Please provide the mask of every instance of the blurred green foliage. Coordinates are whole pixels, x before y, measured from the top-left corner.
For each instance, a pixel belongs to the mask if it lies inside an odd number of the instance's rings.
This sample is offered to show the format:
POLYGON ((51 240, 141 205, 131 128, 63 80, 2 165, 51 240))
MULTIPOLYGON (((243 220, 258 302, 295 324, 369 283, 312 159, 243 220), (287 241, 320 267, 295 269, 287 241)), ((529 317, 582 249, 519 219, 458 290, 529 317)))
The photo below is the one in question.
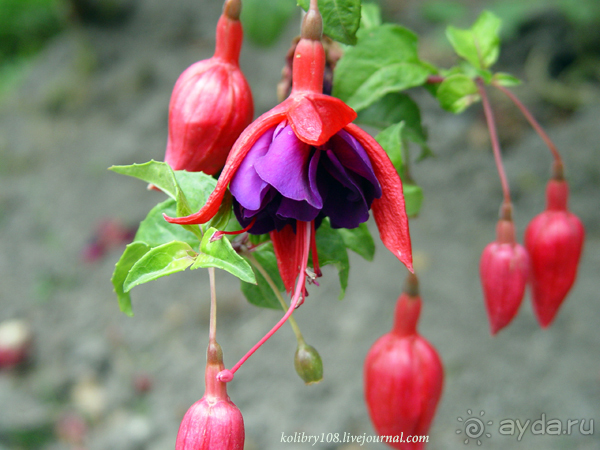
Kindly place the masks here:
MULTIPOLYGON (((502 21, 502 34, 506 37, 511 36, 522 24, 533 16, 543 11, 554 10, 565 16, 574 26, 587 26, 600 22, 600 0, 492 0, 486 2, 482 2, 482 6, 496 14, 502 21)), ((462 0, 429 0, 422 3, 421 10, 424 17, 432 22, 446 25, 450 23, 470 22, 473 16, 480 12, 472 9, 472 2, 466 2, 462 0)))
POLYGON ((62 29, 63 21, 59 13, 59 5, 56 0, 0 0, 0 65, 8 61, 31 55, 38 51, 47 40, 62 29))

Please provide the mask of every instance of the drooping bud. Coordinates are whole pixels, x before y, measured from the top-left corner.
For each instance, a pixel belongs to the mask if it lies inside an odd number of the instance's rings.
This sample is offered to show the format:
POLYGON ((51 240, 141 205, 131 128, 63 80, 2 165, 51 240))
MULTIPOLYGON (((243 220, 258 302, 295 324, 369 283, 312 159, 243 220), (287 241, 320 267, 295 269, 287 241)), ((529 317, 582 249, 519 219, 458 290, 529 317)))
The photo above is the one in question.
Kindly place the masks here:
POLYGON ((207 353, 207 363, 205 375, 205 393, 203 397, 191 406, 184 416, 178 432, 175 450, 243 450, 245 436, 243 420, 241 412, 230 399, 227 394, 226 384, 217 379, 217 375, 224 367, 221 347, 215 342, 210 342, 207 353))
POLYGON ((565 180, 553 178, 549 181, 546 192, 547 200, 546 210, 535 217, 528 225, 525 235, 525 245, 530 255, 532 272, 531 276, 533 308, 539 323, 544 328, 550 325, 575 281, 585 235, 584 227, 578 217, 567 210, 568 193, 568 186, 565 180))
POLYGON ((497 226, 497 239, 485 247, 480 260, 480 274, 486 308, 490 325, 490 331, 493 336, 511 322, 516 315, 522 302, 529 275, 529 257, 525 248, 516 242, 514 224, 509 215, 499 219, 497 226))
POLYGON ((323 378, 323 365, 321 357, 315 348, 303 342, 299 343, 295 353, 294 362, 295 369, 298 374, 306 384, 312 384, 320 382, 323 378))
MULTIPOLYGON (((416 329, 421 307, 421 300, 418 291, 416 275, 411 274, 404 292, 397 301, 393 330, 376 341, 367 354, 364 369, 364 382, 366 402, 371 420, 377 433, 382 436, 409 436, 426 435, 433 419, 437 405, 441 396, 443 381, 443 369, 441 361, 434 347, 418 333, 416 329)), ((414 443, 387 443, 394 448, 404 450, 424 449, 425 443, 414 443)))
POLYGON ((201 171, 213 175, 221 170, 234 143, 243 130, 249 125, 253 117, 253 102, 250 88, 239 66, 239 57, 243 36, 242 27, 239 20, 240 0, 226 0, 223 13, 218 22, 217 29, 215 54, 212 58, 195 63, 181 74, 174 87, 169 107, 169 132, 165 160, 174 170, 201 171))

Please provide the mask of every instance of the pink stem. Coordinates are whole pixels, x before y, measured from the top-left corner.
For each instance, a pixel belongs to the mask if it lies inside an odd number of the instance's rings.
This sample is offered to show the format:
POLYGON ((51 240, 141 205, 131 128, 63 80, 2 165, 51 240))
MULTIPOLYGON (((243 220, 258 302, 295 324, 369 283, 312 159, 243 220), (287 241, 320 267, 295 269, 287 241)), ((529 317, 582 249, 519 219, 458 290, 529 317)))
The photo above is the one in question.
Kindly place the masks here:
POLYGON ((291 301, 290 306, 285 314, 273 328, 256 344, 233 366, 231 370, 223 370, 216 377, 221 381, 227 382, 233 380, 233 375, 257 349, 263 345, 289 318, 298 304, 299 299, 305 288, 305 274, 308 263, 308 258, 310 249, 311 233, 311 226, 306 222, 297 221, 297 225, 296 234, 305 233, 301 241, 303 245, 302 252, 302 260, 294 295, 291 301))
POLYGON ((493 83, 493 85, 507 95, 511 100, 520 110, 537 133, 544 141, 553 155, 556 165, 562 166, 562 159, 556 147, 553 142, 527 108, 509 89, 497 83, 493 83))
POLYGON ((427 84, 437 84, 442 83, 445 79, 445 77, 436 75, 431 75, 433 76, 429 76, 426 81, 427 84))
POLYGON ((210 307, 209 337, 209 343, 216 343, 216 329, 217 325, 216 323, 217 319, 216 304, 216 293, 215 276, 215 272, 214 267, 210 267, 208 270, 209 275, 210 289, 211 294, 210 307))
POLYGON ((482 80, 479 77, 476 81, 483 105, 487 124, 489 130, 491 142, 493 150, 497 168, 502 186, 504 197, 504 202, 510 204, 511 202, 509 185, 507 180, 502 161, 500 146, 498 138, 492 109, 482 80))

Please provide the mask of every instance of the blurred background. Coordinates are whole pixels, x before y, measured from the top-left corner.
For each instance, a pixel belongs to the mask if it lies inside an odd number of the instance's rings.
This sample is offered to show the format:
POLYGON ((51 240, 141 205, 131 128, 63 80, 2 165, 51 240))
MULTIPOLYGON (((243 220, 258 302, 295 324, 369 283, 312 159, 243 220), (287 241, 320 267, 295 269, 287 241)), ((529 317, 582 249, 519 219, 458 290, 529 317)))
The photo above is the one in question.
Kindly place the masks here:
MULTIPOLYGON (((0 0, 0 328, 0 356, 4 339, 25 342, 24 363, 0 369, 0 450, 34 449, 157 450, 173 448, 179 423, 187 408, 204 394, 203 373, 208 331, 208 277, 205 271, 184 272, 133 289, 134 318, 120 313, 110 280, 113 267, 140 220, 164 195, 146 190, 144 183, 106 171, 109 166, 164 158, 169 97, 177 76, 193 62, 213 55, 215 26, 222 7, 221 0, 0 0)), ((415 90, 435 156, 413 166, 412 175, 426 194, 420 216, 410 222, 417 271, 424 303, 420 331, 438 350, 447 370, 444 391, 430 435, 430 449, 465 448, 464 420, 473 415, 488 421, 480 448, 599 449, 600 432, 547 435, 501 436, 497 428, 501 420, 576 419, 600 428, 600 303, 600 194, 600 103, 600 3, 596 0, 380 1, 386 20, 403 24, 419 33, 421 58, 446 68, 456 63, 443 33, 447 24, 467 28, 484 7, 503 18, 501 58, 495 69, 512 73, 525 81, 513 91, 530 107, 562 152, 571 189, 570 209, 583 220, 588 233, 578 279, 553 326, 541 331, 532 313, 528 294, 516 320, 495 338, 490 337, 478 274, 479 257, 486 244, 493 240, 501 194, 480 104, 457 116, 444 112, 426 92, 415 90)), ((320 350, 326 373, 321 384, 306 387, 292 369, 296 340, 286 326, 246 363, 229 386, 229 394, 245 416, 247 449, 302 449, 308 444, 282 444, 280 436, 301 432, 314 435, 331 433, 374 434, 362 398, 362 362, 371 344, 391 327, 391 313, 407 272, 377 240, 378 249, 373 264, 351 255, 350 281, 345 299, 338 302, 337 273, 327 266, 322 281, 295 315, 308 343, 320 350)), ((247 38, 240 63, 253 90, 257 115, 276 105, 276 87, 288 48, 299 28, 299 8, 274 1, 243 0, 247 38)), ((544 191, 551 167, 550 154, 515 108, 500 95, 492 96, 515 206, 515 219, 520 239, 527 223, 545 207, 544 191)), ((219 338, 229 368, 276 322, 281 313, 248 305, 235 278, 218 272, 219 338)), ((313 448, 354 450, 357 446, 322 443, 313 448)), ((363 448, 384 449, 382 444, 365 444, 363 448)))

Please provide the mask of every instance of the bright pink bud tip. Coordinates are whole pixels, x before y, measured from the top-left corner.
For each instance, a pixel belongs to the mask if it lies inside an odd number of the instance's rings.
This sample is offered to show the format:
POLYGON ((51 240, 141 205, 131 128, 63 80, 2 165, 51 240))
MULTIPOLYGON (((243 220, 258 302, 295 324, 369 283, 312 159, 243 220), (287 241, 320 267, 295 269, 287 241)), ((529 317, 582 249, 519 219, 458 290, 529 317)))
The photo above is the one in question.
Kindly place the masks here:
POLYGON ((514 222, 507 220, 499 220, 497 227, 497 240, 487 245, 482 254, 480 262, 480 274, 489 321, 491 334, 495 334, 510 323, 516 315, 523 299, 529 273, 529 257, 524 247, 515 242, 514 222))
POLYGON ((242 43, 242 28, 239 20, 233 19, 224 13, 217 24, 217 42, 215 54, 212 58, 195 63, 182 73, 176 83, 171 98, 169 109, 169 131, 165 160, 174 170, 201 171, 212 175, 221 170, 234 143, 243 130, 249 125, 253 117, 253 103, 250 88, 238 64, 239 55, 242 43))
POLYGON ((243 418, 240 411, 227 395, 226 384, 217 379, 217 374, 224 369, 221 347, 215 342, 210 342, 207 354, 207 364, 205 374, 205 381, 206 389, 203 397, 191 406, 184 416, 178 432, 175 450, 243 450, 245 437, 243 418))
POLYGON ((421 305, 419 294, 411 295, 405 292, 400 297, 396 306, 395 321, 392 331, 378 339, 368 353, 365 361, 364 372, 365 395, 369 414, 375 429, 380 436, 392 436, 392 442, 386 442, 393 448, 404 450, 416 450, 425 448, 425 442, 393 442, 394 437, 409 436, 426 436, 431 424, 441 395, 443 382, 443 369, 441 361, 435 349, 416 331, 421 305))
POLYGON ((576 279, 578 265, 582 251, 585 234, 585 230, 579 218, 567 210, 568 186, 565 181, 552 179, 548 184, 546 193, 547 197, 547 207, 545 211, 535 217, 527 227, 525 235, 525 244, 530 256, 532 271, 531 275, 533 308, 539 323, 544 328, 550 325, 576 279))

